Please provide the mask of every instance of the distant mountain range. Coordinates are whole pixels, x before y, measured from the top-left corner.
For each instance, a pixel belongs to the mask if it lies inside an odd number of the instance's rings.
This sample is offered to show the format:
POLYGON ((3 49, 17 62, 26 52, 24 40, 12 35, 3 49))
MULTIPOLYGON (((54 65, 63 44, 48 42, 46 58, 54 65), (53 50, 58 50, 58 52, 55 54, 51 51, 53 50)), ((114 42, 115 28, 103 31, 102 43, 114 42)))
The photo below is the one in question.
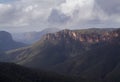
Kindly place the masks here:
MULTIPOLYGON (((119 75, 120 77, 120 29, 96 29, 92 28, 94 29, 74 30, 70 30, 66 29, 55 33, 49 33, 42 37, 41 40, 30 46, 17 49, 8 51, 6 52, 0 53, 0 62, 11 62, 27 67, 34 69, 38 69, 55 72, 67 76, 72 76, 78 77, 76 80, 70 82, 114 82, 120 82, 119 75), (80 77, 85 79, 77 79, 80 77)), ((19 66, 17 70, 24 70, 20 67, 19 66)), ((28 71, 27 70, 28 75, 32 75, 28 73, 32 72, 28 71)), ((68 80, 64 82, 69 82, 68 80)), ((65 81, 61 81, 59 82, 63 82, 65 81)), ((19 75, 17 78, 20 77, 19 75)), ((14 68, 15 67, 11 68, 14 69, 14 68)), ((34 76, 37 77, 39 76, 34 76)), ((50 81, 53 82, 55 81, 50 81)))
POLYGON ((31 44, 36 42, 40 40, 42 37, 48 33, 54 33, 60 30, 61 29, 55 28, 49 28, 45 29, 39 32, 34 31, 32 32, 16 33, 13 33, 12 35, 14 40, 20 42, 27 44, 31 44))
POLYGON ((68 29, 60 31, 59 32, 46 34, 41 40, 34 44, 29 47, 19 49, 6 52, 6 56, 8 57, 7 62, 12 62, 25 66, 32 68, 41 69, 47 70, 60 73, 62 74, 79 76, 83 78, 92 79, 100 79, 104 80, 105 79, 110 80, 107 82, 119 82, 120 80, 119 78, 120 74, 120 29, 110 30, 111 29, 105 30, 98 29, 90 30, 92 29, 82 30, 66 30, 68 29))
POLYGON ((9 33, 5 31, 0 31, 0 51, 5 51, 14 49, 22 47, 25 47, 26 45, 26 44, 14 41, 10 33, 9 33))

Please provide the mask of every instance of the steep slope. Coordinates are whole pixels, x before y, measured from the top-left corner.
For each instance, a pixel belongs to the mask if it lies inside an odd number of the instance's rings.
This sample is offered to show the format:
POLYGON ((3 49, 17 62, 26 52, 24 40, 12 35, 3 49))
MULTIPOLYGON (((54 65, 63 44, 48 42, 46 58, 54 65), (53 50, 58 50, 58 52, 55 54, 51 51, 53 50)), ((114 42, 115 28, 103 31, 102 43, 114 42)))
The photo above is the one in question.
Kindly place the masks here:
POLYGON ((83 79, 79 79, 75 77, 67 77, 63 75, 60 75, 56 73, 48 72, 41 71, 27 68, 17 65, 10 63, 0 63, 0 82, 88 82, 87 80, 83 79))
POLYGON ((102 79, 110 79, 110 81, 109 82, 113 80, 113 81, 118 82, 120 81, 119 77, 120 73, 119 67, 120 63, 120 39, 120 31, 119 29, 115 31, 111 31, 96 33, 97 32, 85 33, 87 32, 82 33, 79 31, 65 30, 52 34, 47 34, 47 35, 43 37, 43 39, 38 42, 30 47, 17 50, 15 50, 7 52, 8 56, 12 57, 13 62, 30 67, 47 69, 48 70, 54 71, 65 74, 74 75, 78 75, 85 78, 102 79))
POLYGON ((0 51, 4 51, 13 49, 22 47, 26 46, 26 45, 22 43, 16 42, 12 39, 12 37, 10 33, 4 31, 0 31, 0 51))

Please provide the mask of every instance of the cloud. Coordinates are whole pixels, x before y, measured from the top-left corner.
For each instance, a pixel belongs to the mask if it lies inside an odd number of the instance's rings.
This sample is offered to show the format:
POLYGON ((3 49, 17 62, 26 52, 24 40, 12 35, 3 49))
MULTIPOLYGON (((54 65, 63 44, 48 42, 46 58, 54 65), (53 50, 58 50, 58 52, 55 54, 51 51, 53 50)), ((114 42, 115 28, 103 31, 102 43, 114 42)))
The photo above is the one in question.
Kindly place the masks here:
POLYGON ((103 0, 96 0, 96 2, 106 13, 111 14, 119 14, 120 12, 120 0, 109 0, 109 3, 107 0, 106 2, 103 0))
POLYGON ((101 27, 99 26, 106 27, 110 27, 115 26, 120 24, 117 23, 120 23, 120 12, 119 8, 120 10, 119 4, 120 6, 120 1, 118 0, 110 1, 108 4, 108 1, 100 0, 73 0, 75 1, 71 0, 66 0, 65 2, 59 5, 56 9, 61 13, 62 13, 67 16, 70 16, 71 19, 66 21, 68 22, 66 23, 67 24, 62 26, 65 27, 63 26, 68 27, 73 27, 73 28, 86 26, 95 27, 101 27))
POLYGON ((70 0, 66 0, 66 2, 60 5, 59 9, 64 13, 69 15, 73 14, 75 10, 78 10, 82 12, 84 10, 82 9, 86 9, 89 10, 87 9, 89 6, 90 12, 92 8, 94 3, 94 0, 74 0, 76 1, 70 0))
MULTIPOLYGON (((15 0, 13 3, 13 0, 10 0, 9 2, 9 3, 6 4, 6 3, 0 3, 0 19, 1 17, 0 21, 0 25, 5 26, 9 26, 9 25, 13 26, 11 25, 16 26, 30 25, 32 24, 37 25, 35 24, 40 24, 40 22, 44 22, 47 17, 48 16, 51 9, 55 6, 59 4, 59 2, 60 2, 62 1, 50 0, 51 1, 45 0, 17 0, 17 3, 15 0), (11 4, 10 1, 12 1, 12 2, 11 4)), ((7 3, 9 1, 6 0, 7 3)), ((2 0, 1 2, 3 2, 2 0)))
POLYGON ((0 4, 0 10, 3 10, 1 11, 0 12, 1 15, 5 13, 7 13, 7 11, 11 10, 12 6, 9 4, 0 4))
POLYGON ((13 15, 11 13, 13 12, 11 12, 13 8, 12 5, 8 4, 0 4, 0 11, 1 9, 0 14, 0 23, 4 24, 10 22, 8 21, 10 17, 11 16, 13 15))
POLYGON ((0 3, 11 3, 16 1, 20 1, 18 0, 0 0, 0 3))
POLYGON ((56 23, 64 24, 71 18, 58 10, 54 9, 51 11, 50 17, 49 15, 48 19, 48 22, 51 23, 55 24, 56 23))
POLYGON ((104 27, 115 26, 119 26, 120 24, 120 9, 119 4, 120 6, 120 1, 118 0, 109 0, 109 2, 108 4, 108 0, 0 0, 0 27, 10 27, 12 30, 12 27, 15 27, 19 29, 25 27, 27 28, 28 27, 32 29, 38 29, 38 27, 41 29, 51 27, 62 27, 62 28, 66 27, 70 28, 71 27, 75 28, 80 27, 85 27, 83 26, 90 27, 97 27, 101 26, 104 27))

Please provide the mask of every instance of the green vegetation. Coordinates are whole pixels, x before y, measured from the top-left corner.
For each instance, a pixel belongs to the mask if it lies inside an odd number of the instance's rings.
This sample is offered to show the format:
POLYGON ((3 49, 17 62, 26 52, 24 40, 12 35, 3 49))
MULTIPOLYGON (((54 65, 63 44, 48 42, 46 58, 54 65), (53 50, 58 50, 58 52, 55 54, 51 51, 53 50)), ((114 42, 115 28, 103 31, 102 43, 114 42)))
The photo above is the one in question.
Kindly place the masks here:
POLYGON ((65 77, 67 76, 56 74, 58 73, 48 72, 40 71, 40 70, 38 71, 31 69, 20 66, 10 63, 0 63, 0 82, 79 82, 77 81, 87 82, 86 80, 78 78, 70 77, 65 77))
POLYGON ((32 46, 20 49, 9 51, 7 53, 8 61, 9 59, 11 63, 12 62, 25 66, 38 69, 42 69, 51 71, 56 72, 62 74, 80 77, 87 79, 89 80, 87 81, 98 82, 99 80, 103 80, 100 82, 120 82, 119 76, 120 76, 120 34, 120 30, 118 30, 114 32, 117 32, 119 36, 109 41, 101 41, 97 43, 95 42, 96 43, 81 42, 70 37, 69 36, 68 34, 61 34, 61 37, 60 37, 56 39, 44 39, 44 38, 40 41, 32 45, 32 46), (63 37, 64 35, 68 37, 63 37))
POLYGON ((106 32, 110 32, 115 30, 117 29, 109 28, 100 28, 102 29, 98 28, 89 28, 91 29, 87 29, 75 30, 74 31, 79 33, 86 34, 96 33, 100 34, 106 32))

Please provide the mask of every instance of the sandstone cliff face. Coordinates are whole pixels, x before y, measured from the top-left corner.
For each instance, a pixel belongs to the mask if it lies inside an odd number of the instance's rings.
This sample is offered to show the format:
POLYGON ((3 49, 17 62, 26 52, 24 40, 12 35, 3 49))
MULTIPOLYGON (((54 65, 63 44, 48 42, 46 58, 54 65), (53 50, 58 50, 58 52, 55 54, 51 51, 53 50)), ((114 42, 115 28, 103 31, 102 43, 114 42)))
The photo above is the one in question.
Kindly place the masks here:
POLYGON ((100 33, 102 34, 94 32, 89 34, 77 32, 70 30, 62 30, 62 31, 52 34, 48 34, 43 38, 46 40, 60 40, 64 39, 68 40, 68 38, 74 40, 76 40, 80 42, 95 43, 97 43, 103 41, 110 41, 114 38, 116 38, 120 36, 119 34, 120 33, 116 31, 108 32, 100 33))

